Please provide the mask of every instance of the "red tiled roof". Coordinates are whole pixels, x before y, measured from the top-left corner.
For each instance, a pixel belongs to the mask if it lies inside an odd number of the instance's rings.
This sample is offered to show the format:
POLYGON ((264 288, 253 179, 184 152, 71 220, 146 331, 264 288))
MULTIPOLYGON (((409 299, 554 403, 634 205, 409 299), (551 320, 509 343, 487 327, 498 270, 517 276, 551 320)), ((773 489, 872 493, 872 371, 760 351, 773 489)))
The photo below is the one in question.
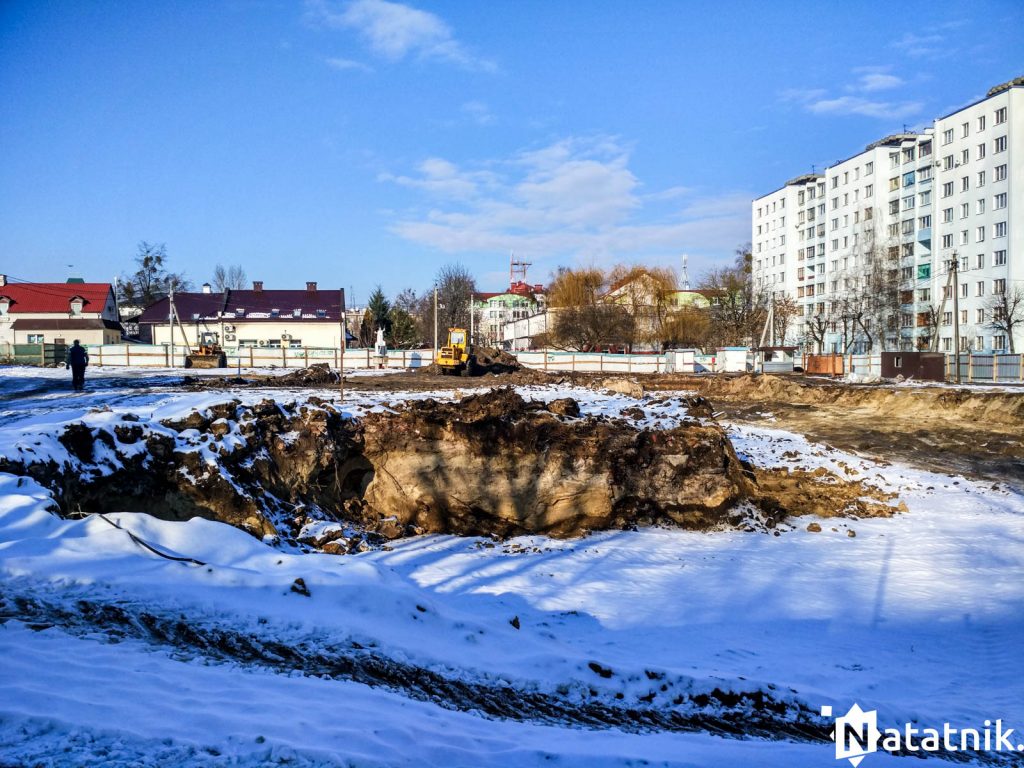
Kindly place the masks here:
POLYGON ((0 288, 0 297, 8 297, 10 301, 9 314, 28 313, 51 313, 68 314, 71 300, 76 297, 80 297, 84 300, 82 312, 97 313, 103 312, 112 290, 110 283, 8 283, 0 288))
MULTIPOLYGON (((225 320, 268 321, 316 320, 324 322, 340 323, 340 292, 336 290, 287 290, 265 289, 260 291, 248 290, 230 290, 225 293, 180 292, 175 294, 175 309, 181 322, 191 322, 197 314, 201 319, 218 319, 222 313, 225 320), (293 313, 297 309, 301 311, 297 319, 293 313), (278 313, 277 317, 272 314, 275 309, 278 313)), ((168 322, 169 300, 164 298, 147 307, 137 321, 143 324, 162 324, 168 322)))

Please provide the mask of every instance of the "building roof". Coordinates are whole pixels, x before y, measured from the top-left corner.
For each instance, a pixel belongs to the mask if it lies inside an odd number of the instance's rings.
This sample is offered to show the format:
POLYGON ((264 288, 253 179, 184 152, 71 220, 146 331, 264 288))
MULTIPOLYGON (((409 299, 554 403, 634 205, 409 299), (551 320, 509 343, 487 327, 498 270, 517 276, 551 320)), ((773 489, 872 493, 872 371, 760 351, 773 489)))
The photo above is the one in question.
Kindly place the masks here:
POLYGON ((44 330, 59 331, 96 330, 105 329, 123 331, 121 324, 110 320, 95 318, 49 318, 41 319, 21 318, 14 321, 11 327, 16 331, 40 331, 44 330))
MULTIPOLYGON (((271 321, 315 321, 340 323, 341 298, 339 290, 229 290, 222 293, 185 292, 174 294, 175 308, 181 323, 193 322, 198 319, 206 320, 271 321), (300 310, 298 317, 294 313, 296 309, 300 310)), ((169 298, 164 298, 147 307, 138 320, 139 324, 162 324, 168 322, 169 298)))
POLYGON ((68 314, 71 300, 77 297, 83 298, 83 312, 103 313, 107 300, 113 291, 110 283, 8 283, 0 288, 0 297, 10 298, 9 314, 28 313, 51 313, 68 314))

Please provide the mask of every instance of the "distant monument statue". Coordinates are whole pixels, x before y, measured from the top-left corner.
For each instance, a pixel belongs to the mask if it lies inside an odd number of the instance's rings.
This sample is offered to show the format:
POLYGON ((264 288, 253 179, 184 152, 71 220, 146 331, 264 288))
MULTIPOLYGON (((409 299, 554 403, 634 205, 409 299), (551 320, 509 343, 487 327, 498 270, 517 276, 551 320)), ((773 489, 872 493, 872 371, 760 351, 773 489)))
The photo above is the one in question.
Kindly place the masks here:
POLYGON ((375 347, 379 368, 384 368, 386 363, 387 355, 387 344, 384 337, 384 329, 378 328, 376 332, 375 347))

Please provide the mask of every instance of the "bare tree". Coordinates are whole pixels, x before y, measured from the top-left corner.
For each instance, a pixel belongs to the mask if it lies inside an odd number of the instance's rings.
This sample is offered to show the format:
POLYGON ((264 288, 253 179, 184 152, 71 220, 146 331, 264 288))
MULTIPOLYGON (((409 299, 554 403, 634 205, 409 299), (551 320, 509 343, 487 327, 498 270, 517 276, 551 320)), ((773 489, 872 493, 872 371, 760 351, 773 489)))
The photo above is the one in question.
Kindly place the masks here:
POLYGON ((805 331, 806 341, 810 342, 817 354, 822 354, 825 348, 826 336, 830 328, 831 323, 826 315, 822 313, 812 315, 805 325, 805 331))
POLYGON ((710 343, 719 346, 746 345, 751 343, 765 321, 765 309, 763 299, 755 296, 752 283, 750 247, 749 243, 736 249, 734 265, 728 267, 713 269, 702 277, 700 287, 712 293, 710 343))
POLYGON ((136 272, 118 279, 118 304, 125 305, 146 307, 160 299, 165 298, 172 289, 176 291, 188 291, 192 286, 183 273, 172 273, 167 270, 166 265, 168 259, 165 245, 141 241, 137 247, 137 252, 134 258, 137 267, 136 272))
POLYGON ((547 342, 556 349, 589 350, 611 345, 630 346, 636 334, 636 324, 627 307, 617 303, 604 301, 608 281, 603 271, 594 267, 577 269, 560 268, 552 278, 549 288, 548 299, 554 319, 553 326, 548 333, 547 342))
POLYGON ((239 265, 233 265, 226 268, 221 264, 218 263, 214 269, 212 280, 212 286, 216 292, 221 293, 229 289, 234 290, 244 289, 247 284, 247 276, 245 270, 239 265))
POLYGON ((987 302, 985 308, 986 314, 991 318, 987 325, 991 329, 1005 333, 1008 339, 1008 350, 1011 354, 1015 354, 1014 334, 1016 329, 1024 324, 1024 289, 1018 286, 991 296, 987 302))

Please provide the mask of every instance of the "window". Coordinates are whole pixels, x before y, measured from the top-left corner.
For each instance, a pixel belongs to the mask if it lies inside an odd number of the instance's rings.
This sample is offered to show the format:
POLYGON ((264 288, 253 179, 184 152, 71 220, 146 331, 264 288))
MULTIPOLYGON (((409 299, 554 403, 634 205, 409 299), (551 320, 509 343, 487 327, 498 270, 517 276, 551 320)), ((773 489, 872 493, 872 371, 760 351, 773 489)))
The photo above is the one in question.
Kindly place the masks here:
POLYGON ((977 118, 977 131, 981 131, 985 130, 986 124, 986 119, 984 115, 982 115, 977 118))
POLYGON ((835 189, 838 185, 838 178, 839 177, 835 176, 831 178, 831 188, 835 189))
POLYGON ((868 185, 865 187, 865 191, 864 193, 866 197, 869 197, 873 195, 873 185, 868 185))
POLYGON ((985 211, 985 200, 983 198, 976 201, 976 214, 983 214, 985 211))
POLYGON ((976 269, 980 269, 984 268, 984 264, 985 260, 984 254, 977 254, 976 259, 976 269))
POLYGON ((1007 111, 1006 107, 996 109, 995 116, 995 124, 1001 124, 1006 122, 1007 118, 1007 111))
POLYGON ((986 154, 986 143, 982 143, 977 146, 977 159, 980 160, 985 158, 986 154))
POLYGON ((996 138, 994 142, 994 152, 998 153, 1006 151, 1007 145, 1007 138, 1005 135, 996 138))
POLYGON ((889 214, 894 215, 898 214, 899 210, 899 200, 892 200, 889 204, 889 214))
POLYGON ((942 215, 942 219, 943 223, 948 223, 953 221, 953 208, 952 207, 943 209, 942 215))
POLYGON ((1001 209, 1006 208, 1007 202, 1007 193, 1000 193, 994 196, 994 209, 1001 209))
POLYGON ((954 139, 954 129, 947 129, 943 134, 943 145, 951 143, 954 139))
POLYGON ((867 162, 865 165, 865 175, 869 175, 873 173, 873 162, 867 162))
POLYGON ((994 252, 993 261, 994 266, 1004 266, 1006 263, 1006 258, 1007 250, 998 250, 994 252))
MULTIPOLYGON (((960 297, 965 299, 968 295, 968 284, 963 282, 960 286, 960 297)), ((966 314, 964 314, 962 318, 962 322, 966 322, 966 314)), ((966 310, 963 311, 966 313, 966 310)))
POLYGON ((930 289, 928 288, 918 290, 918 302, 929 302, 931 299, 930 289))
POLYGON ((908 187, 914 185, 915 181, 915 173, 913 171, 903 174, 903 186, 908 187))
POLYGON ((890 160, 890 168, 896 168, 900 165, 899 152, 893 152, 889 154, 890 160))
POLYGON ((983 187, 986 182, 986 171, 979 171, 977 174, 977 187, 983 187))
POLYGON ((931 154, 932 145, 930 140, 921 143, 918 150, 919 158, 923 159, 931 154))
POLYGON ((969 230, 961 230, 959 240, 959 245, 966 245, 969 241, 969 230))
POLYGON ((889 191, 894 191, 900 188, 900 177, 892 177, 889 181, 889 191))
POLYGON ((985 320, 985 311, 982 307, 976 310, 975 315, 975 324, 984 324, 985 320))
POLYGON ((899 225, 895 223, 888 225, 888 236, 894 238, 899 235, 899 225))
POLYGON ((931 218, 930 214, 925 216, 919 217, 918 224, 918 229, 927 229, 931 227, 931 218))
POLYGON ((997 238, 1006 237, 1007 231, 1007 222, 999 222, 993 225, 993 236, 997 238))
POLYGON ((942 248, 951 248, 953 244, 952 239, 953 236, 950 234, 943 234, 942 237, 942 248))
POLYGON ((44 334, 27 334, 27 343, 32 344, 40 344, 44 343, 44 334))
POLYGON ((1002 278, 993 280, 993 288, 992 292, 996 295, 1001 295, 1005 294, 1006 290, 1006 279, 1002 278))
POLYGON ((914 219, 906 219, 901 222, 901 229, 903 235, 909 235, 913 234, 915 230, 914 225, 914 219))
POLYGON ((953 182, 947 182, 943 184, 942 191, 942 197, 948 197, 953 195, 954 190, 954 186, 953 182))
POLYGON ((969 176, 963 176, 961 179, 961 184, 960 186, 961 192, 965 192, 969 191, 970 187, 969 182, 969 176))
POLYGON ((982 350, 985 348, 984 343, 984 336, 977 336, 975 342, 975 350, 982 350))
POLYGON ((983 242, 985 238, 985 226, 979 226, 976 230, 976 242, 983 242))
POLYGON ((995 181, 1002 181, 1006 179, 1007 175, 1007 165, 1003 164, 995 168, 995 181))
POLYGON ((969 122, 964 122, 961 127, 961 138, 966 138, 969 134, 969 122))
POLYGON ((993 350, 998 351, 1004 351, 1006 348, 1006 337, 1003 335, 994 335, 993 338, 993 350))
POLYGON ((960 218, 963 219, 967 218, 969 215, 969 203, 962 203, 960 206, 960 218))
POLYGON ((976 296, 981 297, 985 295, 985 281, 978 281, 976 284, 976 296))
POLYGON ((917 173, 918 175, 918 181, 922 183, 931 179, 932 177, 932 166, 929 165, 922 168, 918 169, 917 173))
POLYGON ((951 153, 943 158, 943 170, 945 171, 953 169, 954 165, 954 157, 951 153))
POLYGON ((952 311, 944 311, 942 318, 942 325, 949 326, 947 325, 952 325, 952 311))
POLYGON ((71 301, 70 306, 70 316, 80 316, 82 312, 83 304, 82 299, 76 299, 71 301))
POLYGON ((961 164, 965 164, 969 163, 970 156, 969 153, 969 149, 963 149, 961 152, 961 158, 960 160, 961 164))
POLYGON ((903 161, 904 163, 913 161, 915 158, 915 148, 911 146, 903 149, 902 153, 903 161))
POLYGON ((930 205, 931 201, 931 191, 927 190, 919 194, 919 203, 922 207, 930 205))

